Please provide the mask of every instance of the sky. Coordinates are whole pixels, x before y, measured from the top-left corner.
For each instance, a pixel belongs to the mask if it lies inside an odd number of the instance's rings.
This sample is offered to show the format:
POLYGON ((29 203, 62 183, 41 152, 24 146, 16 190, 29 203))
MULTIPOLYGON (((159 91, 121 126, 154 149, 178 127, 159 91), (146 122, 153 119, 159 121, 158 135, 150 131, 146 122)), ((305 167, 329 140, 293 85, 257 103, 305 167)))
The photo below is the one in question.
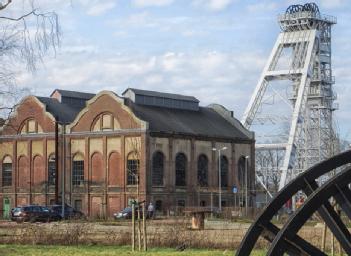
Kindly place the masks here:
MULTIPOLYGON (((211 103, 218 103, 233 111, 236 118, 240 120, 258 80, 280 30, 277 20, 277 15, 284 12, 289 5, 305 3, 300 1, 244 0, 87 0, 36 0, 35 4, 45 11, 54 10, 59 16, 62 35, 61 46, 56 53, 47 55, 34 74, 21 70, 18 74, 17 85, 31 88, 34 95, 47 96, 56 88, 96 93, 102 90, 111 90, 120 95, 128 87, 191 95, 199 99, 201 105, 205 106, 211 103)), ((333 73, 336 78, 335 90, 338 96, 339 109, 335 113, 341 138, 351 140, 351 116, 349 110, 351 106, 350 73, 351 57, 351 8, 348 0, 321 0, 316 2, 319 6, 321 13, 336 16, 339 23, 332 28, 332 57, 333 73)), ((23 11, 23 7, 14 4, 9 11, 13 16, 23 11)))

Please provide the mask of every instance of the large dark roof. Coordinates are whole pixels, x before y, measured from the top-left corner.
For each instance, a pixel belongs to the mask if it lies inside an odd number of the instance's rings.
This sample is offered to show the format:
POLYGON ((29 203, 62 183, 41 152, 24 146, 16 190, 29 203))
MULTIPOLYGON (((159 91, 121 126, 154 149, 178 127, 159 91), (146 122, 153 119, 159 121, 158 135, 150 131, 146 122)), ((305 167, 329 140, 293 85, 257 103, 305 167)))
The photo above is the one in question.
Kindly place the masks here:
MULTIPOLYGON (((247 140, 251 141, 254 138, 246 133, 244 129, 235 124, 239 122, 235 119, 236 122, 230 122, 220 114, 212 108, 208 107, 199 107, 198 111, 143 105, 134 103, 131 99, 125 98, 125 103, 134 113, 137 117, 149 124, 149 132, 154 133, 163 134, 161 133, 217 138, 237 140, 247 140)), ((41 97, 37 97, 46 107, 46 111, 50 112, 52 115, 60 121, 67 124, 73 122, 76 117, 85 106, 77 106, 67 103, 60 103, 56 98, 41 97)), ((86 95, 87 100, 95 95, 84 93, 59 90, 60 93, 64 92, 67 98, 70 93, 77 95, 86 95)))
POLYGON ((181 95, 179 94, 166 93, 154 91, 137 89, 133 88, 128 88, 121 94, 123 95, 129 90, 133 91, 136 95, 142 95, 154 97, 168 98, 171 99, 182 100, 195 102, 199 102, 199 100, 192 96, 181 95))
POLYGON ((211 108, 200 107, 198 111, 193 111, 158 107, 134 104, 132 101, 126 99, 126 103, 133 111, 137 117, 149 123, 149 131, 157 133, 167 133, 185 135, 210 137, 231 139, 248 140, 253 140, 246 135, 211 108))
POLYGON ((71 106, 67 104, 61 103, 56 99, 52 98, 44 97, 37 97, 42 103, 46 105, 46 110, 50 113, 59 121, 67 124, 73 121, 77 115, 82 109, 83 108, 75 107, 71 106))
MULTIPOLYGON (((61 95, 63 97, 77 98, 89 100, 90 99, 95 96, 95 94, 82 92, 73 91, 57 89, 53 92, 58 91, 61 95)), ((51 96, 53 94, 52 92, 51 96)))

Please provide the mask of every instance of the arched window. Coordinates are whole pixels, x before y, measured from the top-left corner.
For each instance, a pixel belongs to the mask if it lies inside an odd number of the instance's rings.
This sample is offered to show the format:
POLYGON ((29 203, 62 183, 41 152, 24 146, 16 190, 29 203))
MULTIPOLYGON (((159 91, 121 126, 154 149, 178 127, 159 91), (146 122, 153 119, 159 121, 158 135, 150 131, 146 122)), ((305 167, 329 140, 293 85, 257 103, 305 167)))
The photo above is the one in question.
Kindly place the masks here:
POLYGON ((95 120, 91 128, 92 131, 110 131, 120 129, 120 125, 116 118, 110 113, 101 113, 103 114, 99 114, 95 120))
POLYGON ((135 185, 137 184, 137 180, 139 173, 139 169, 140 161, 137 153, 133 152, 132 152, 128 154, 127 161, 127 185, 135 185))
POLYGON ((55 157, 54 155, 50 155, 49 159, 48 160, 48 184, 49 186, 53 186, 55 185, 55 181, 56 179, 55 180, 56 171, 55 173, 56 168, 55 157))
POLYGON ((245 185, 245 175, 246 161, 245 157, 241 156, 238 162, 238 179, 239 185, 242 189, 245 185))
POLYGON ((28 119, 24 121, 20 127, 21 127, 19 132, 22 134, 38 133, 42 133, 43 132, 42 128, 35 119, 28 119))
POLYGON ((186 156, 182 153, 178 153, 176 156, 175 163, 176 181, 176 186, 186 186, 186 171, 187 161, 186 156))
POLYGON ((100 152, 96 152, 92 155, 91 160, 91 181, 93 185, 101 184, 104 183, 105 179, 105 172, 103 168, 103 157, 101 153, 100 152))
POLYGON ((159 152, 155 152, 152 159, 152 184, 155 186, 162 186, 163 184, 164 165, 164 157, 163 153, 159 152))
POLYGON ((228 187, 228 161, 227 157, 222 155, 221 158, 221 187, 226 188, 224 187, 228 187))
POLYGON ((83 155, 80 154, 76 154, 73 159, 72 166, 72 185, 75 186, 79 186, 83 185, 84 177, 84 159, 83 155))
POLYGON ((202 186, 203 187, 208 186, 208 160, 206 155, 203 154, 198 157, 197 171, 198 169, 198 185, 202 186))
POLYGON ((2 166, 2 186, 12 186, 12 161, 11 157, 7 156, 3 159, 2 166))

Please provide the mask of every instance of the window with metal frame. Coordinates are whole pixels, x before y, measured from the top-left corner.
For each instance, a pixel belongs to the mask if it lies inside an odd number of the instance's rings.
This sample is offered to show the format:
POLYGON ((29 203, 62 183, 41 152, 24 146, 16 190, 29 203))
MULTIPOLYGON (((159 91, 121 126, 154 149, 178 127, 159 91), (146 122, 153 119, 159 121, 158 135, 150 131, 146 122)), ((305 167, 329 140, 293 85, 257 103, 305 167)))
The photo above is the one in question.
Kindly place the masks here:
POLYGON ((79 186, 83 185, 84 179, 84 160, 81 159, 77 157, 77 158, 73 160, 72 165, 72 185, 75 186, 79 186))
POLYGON ((239 161, 238 162, 238 179, 239 185, 241 188, 245 186, 245 163, 246 165, 245 161, 246 161, 245 157, 240 157, 239 161))
POLYGON ((163 153, 158 151, 159 152, 154 153, 152 160, 152 185, 155 186, 162 186, 163 184, 164 166, 164 157, 163 153))
POLYGON ((187 161, 186 156, 182 153, 178 153, 176 156, 175 163, 176 181, 176 186, 186 186, 186 171, 187 161))
POLYGON ((12 163, 3 163, 2 166, 2 186, 12 186, 12 163))
POLYGON ((221 187, 224 188, 228 187, 228 160, 226 156, 221 156, 221 187))
POLYGON ((207 187, 208 185, 208 159, 206 155, 203 154, 198 157, 197 169, 198 185, 202 187, 207 187))
POLYGON ((133 152, 129 154, 127 158, 127 185, 136 185, 137 183, 139 172, 139 168, 140 162, 135 153, 133 153, 133 152))
POLYGON ((55 184, 55 178, 56 172, 55 174, 56 166, 55 159, 53 155, 49 157, 48 166, 48 185, 50 186, 54 186, 55 184))

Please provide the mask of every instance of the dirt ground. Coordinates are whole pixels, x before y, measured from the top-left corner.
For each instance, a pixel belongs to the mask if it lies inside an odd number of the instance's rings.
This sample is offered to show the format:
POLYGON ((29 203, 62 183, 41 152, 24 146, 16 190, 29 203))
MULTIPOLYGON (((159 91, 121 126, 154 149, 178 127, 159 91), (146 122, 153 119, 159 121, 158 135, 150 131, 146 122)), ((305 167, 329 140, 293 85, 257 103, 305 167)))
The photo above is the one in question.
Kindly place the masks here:
MULTIPOLYGON (((130 245, 132 232, 131 221, 112 221, 90 222, 62 222, 40 223, 24 223, 18 224, 14 222, 4 221, 0 221, 0 243, 43 244, 98 244, 121 245, 130 245)), ((175 247, 183 244, 192 248, 208 248, 233 249, 237 248, 251 223, 241 223, 237 222, 213 220, 205 221, 205 230, 190 230, 190 219, 179 219, 149 220, 146 222, 147 238, 148 244, 153 247, 163 246, 168 247, 175 247)), ((322 239, 323 225, 314 225, 312 226, 304 226, 299 233, 302 237, 319 247, 322 239)), ((266 242, 262 240, 258 243, 257 248, 266 248, 266 242)), ((136 230, 136 237, 138 237, 138 230, 136 230)))

